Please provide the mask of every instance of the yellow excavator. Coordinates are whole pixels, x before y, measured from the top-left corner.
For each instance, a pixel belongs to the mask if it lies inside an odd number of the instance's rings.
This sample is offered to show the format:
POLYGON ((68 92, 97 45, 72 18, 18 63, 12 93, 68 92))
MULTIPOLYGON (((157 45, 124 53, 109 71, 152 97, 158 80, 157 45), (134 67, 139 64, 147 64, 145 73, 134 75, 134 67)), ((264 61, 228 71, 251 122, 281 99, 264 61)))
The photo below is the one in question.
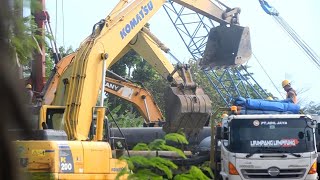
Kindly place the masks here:
MULTIPOLYGON (((48 120, 41 123, 45 130, 37 130, 35 135, 15 142, 17 147, 20 164, 23 170, 28 172, 32 178, 71 179, 115 179, 117 173, 126 166, 125 162, 113 158, 110 144, 103 140, 103 133, 105 114, 105 108, 102 95, 97 107, 97 101, 101 92, 105 92, 106 76, 106 71, 132 48, 157 70, 163 77, 168 79, 171 83, 166 92, 166 113, 165 117, 166 122, 163 128, 167 132, 175 132, 181 129, 189 134, 196 134, 204 125, 211 113, 211 101, 201 88, 197 86, 192 79, 189 66, 180 64, 174 67, 162 52, 170 53, 168 49, 157 39, 144 26, 148 21, 164 4, 166 0, 136 0, 132 1, 121 0, 107 17, 96 24, 91 35, 82 43, 72 61, 59 78, 51 107, 65 107, 62 115, 51 118, 52 114, 46 113, 42 114, 44 120, 51 119, 51 124, 60 124, 53 130, 46 130, 48 120), (97 119, 95 137, 92 141, 88 138, 92 120, 96 114, 97 119)), ((227 58, 237 64, 237 59, 242 58, 242 63, 247 58, 245 50, 250 51, 250 46, 246 46, 244 50, 239 45, 248 45, 248 38, 249 33, 248 29, 237 25, 239 12, 238 8, 222 10, 209 0, 196 1, 192 0, 175 0, 173 1, 217 21, 222 24, 214 29, 227 29, 216 34, 208 40, 213 40, 214 46, 206 48, 204 63, 209 65, 217 60, 223 61, 227 58), (230 43, 221 43, 226 36, 228 40, 233 39, 230 43), (227 44, 227 47, 220 47, 227 44), (229 31, 234 29, 238 31, 229 31)))
MULTIPOLYGON (((133 104, 137 109, 141 115, 145 119, 144 125, 148 127, 158 127, 164 124, 164 118, 162 113, 152 95, 148 90, 144 88, 142 84, 138 82, 133 82, 120 76, 109 70, 105 70, 107 71, 107 76, 105 82, 105 92, 116 96, 133 104)), ((42 123, 47 121, 46 117, 47 111, 55 112, 57 114, 63 114, 65 106, 47 106, 53 104, 53 100, 55 96, 56 88, 61 76, 71 63, 76 54, 77 53, 72 53, 63 58, 56 64, 55 71, 50 82, 47 86, 44 92, 42 100, 42 107, 39 114, 42 114, 39 119, 39 128, 42 128, 43 124, 42 123)), ((47 124, 49 129, 54 129, 50 121, 50 125, 47 124)))

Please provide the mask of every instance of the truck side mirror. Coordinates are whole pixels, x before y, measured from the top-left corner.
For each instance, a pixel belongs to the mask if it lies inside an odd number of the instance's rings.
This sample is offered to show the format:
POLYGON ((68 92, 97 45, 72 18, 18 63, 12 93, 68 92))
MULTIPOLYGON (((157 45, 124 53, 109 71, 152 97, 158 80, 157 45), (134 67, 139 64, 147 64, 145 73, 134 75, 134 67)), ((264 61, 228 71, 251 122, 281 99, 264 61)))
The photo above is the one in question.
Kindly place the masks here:
POLYGON ((307 130, 306 137, 307 137, 307 141, 310 141, 311 139, 311 134, 309 130, 307 130))
POLYGON ((222 136, 223 139, 228 140, 229 136, 228 128, 224 127, 222 135, 223 137, 222 136))
POLYGON ((222 138, 222 131, 221 133, 222 128, 219 126, 217 126, 215 127, 216 131, 216 136, 215 134, 216 138, 216 139, 221 140, 222 138))
POLYGON ((316 120, 309 120, 311 121, 307 121, 307 126, 311 128, 317 128, 317 124, 318 125, 316 120))

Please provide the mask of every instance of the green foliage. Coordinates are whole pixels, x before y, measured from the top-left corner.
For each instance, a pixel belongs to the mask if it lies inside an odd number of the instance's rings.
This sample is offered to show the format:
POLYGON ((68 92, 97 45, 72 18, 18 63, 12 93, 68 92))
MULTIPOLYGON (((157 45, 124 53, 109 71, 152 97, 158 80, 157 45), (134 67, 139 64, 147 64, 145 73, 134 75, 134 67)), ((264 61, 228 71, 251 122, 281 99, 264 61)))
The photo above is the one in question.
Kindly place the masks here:
POLYGON ((138 81, 144 83, 145 83, 153 79, 153 77, 156 73, 156 71, 152 68, 153 67, 146 62, 148 61, 143 60, 139 60, 136 65, 136 69, 132 72, 133 80, 138 81))
MULTIPOLYGON (((50 54, 52 53, 46 53, 45 62, 45 73, 46 77, 49 77, 51 74, 51 72, 54 67, 54 61, 51 57, 50 54)), ((46 52, 50 51, 49 50, 48 46, 46 46, 46 52)))
POLYGON ((210 161, 207 161, 203 163, 200 167, 200 168, 203 172, 207 172, 211 177, 212 178, 214 178, 214 173, 213 173, 211 168, 210 167, 210 161))
MULTIPOLYGON (((22 12, 24 3, 23 4, 23 0, 14 0, 13 7, 12 11, 10 12, 11 18, 10 25, 8 26, 9 30, 9 38, 12 46, 17 55, 20 64, 27 65, 30 61, 32 56, 32 52, 39 51, 39 44, 45 43, 44 38, 40 35, 36 33, 44 30, 39 28, 38 27, 34 20, 34 16, 32 15, 24 17, 22 12)), ((39 1, 35 0, 29 0, 26 4, 30 3, 30 7, 25 8, 31 8, 32 12, 39 11, 41 7, 39 1)))
POLYGON ((185 159, 186 159, 186 157, 182 150, 179 149, 172 146, 167 145, 165 140, 161 139, 157 139, 153 141, 149 144, 149 149, 151 150, 155 150, 159 151, 162 150, 167 151, 171 151, 175 152, 180 156, 185 159))
POLYGON ((119 177, 129 174, 129 170, 127 168, 123 168, 117 175, 115 179, 118 180, 121 178, 119 177))
MULTIPOLYGON (((165 89, 168 85, 167 81, 159 74, 155 71, 151 65, 150 65, 138 55, 135 51, 131 50, 127 54, 111 67, 111 70, 117 74, 124 77, 130 78, 134 81, 143 83, 143 86, 153 95, 155 100, 163 113, 164 111, 164 102, 163 93, 165 89)), ((139 112, 128 102, 112 95, 108 96, 108 102, 110 102, 110 107, 111 109, 115 107, 120 104, 123 104, 119 114, 123 114, 127 111, 138 114, 139 112)))
MULTIPOLYGON (((42 48, 42 44, 47 47, 47 43, 45 42, 45 38, 51 39, 52 37, 42 29, 38 28, 33 15, 35 12, 43 10, 40 1, 36 0, 14 0, 12 4, 13 4, 13 8, 8 8, 10 12, 9 11, 10 16, 7 20, 8 24, 9 40, 12 52, 16 58, 16 61, 11 63, 14 65, 18 65, 17 67, 23 66, 25 76, 29 75, 29 71, 31 68, 31 63, 30 63, 33 58, 34 53, 40 53, 40 49, 42 48), (25 17, 23 16, 23 12, 24 8, 31 10, 32 15, 25 17), (44 32, 44 36, 41 35, 40 32, 44 32)), ((51 61, 46 62, 47 66, 46 73, 49 73, 53 66, 51 61)))
MULTIPOLYGON (((120 128, 131 127, 142 127, 144 121, 142 117, 140 116, 137 117, 136 114, 129 111, 126 111, 122 113, 121 112, 122 105, 119 105, 117 106, 111 110, 111 113, 108 113, 107 117, 111 120, 112 119, 111 116, 111 114, 116 121, 120 128)), ((111 125, 113 125, 113 121, 109 121, 111 122, 111 125)))
MULTIPOLYGON (((49 47, 47 43, 46 45, 46 61, 45 63, 46 67, 45 72, 47 79, 51 74, 51 72, 54 67, 55 63, 55 59, 52 48, 49 47)), ((66 49, 63 46, 59 47, 60 56, 62 57, 62 58, 68 55, 69 54, 73 53, 75 51, 71 48, 73 47, 70 47, 66 49)))
POLYGON ((20 61, 20 64, 25 65, 31 60, 32 53, 33 51, 37 51, 41 50, 39 44, 44 43, 45 43, 44 38, 41 36, 36 34, 36 30, 42 31, 42 30, 38 28, 34 20, 34 16, 27 16, 29 17, 19 18, 18 17, 14 18, 15 22, 15 28, 19 29, 19 31, 15 31, 11 34, 10 39, 11 39, 11 43, 15 50, 20 61))
POLYGON ((68 48, 66 48, 62 46, 60 46, 59 49, 60 54, 62 58, 74 52, 75 52, 70 45, 68 48))
POLYGON ((214 178, 214 175, 211 168, 207 166, 205 167, 201 167, 201 170, 204 171, 205 171, 210 174, 211 177, 214 178))
POLYGON ((121 76, 126 77, 130 77, 131 73, 131 70, 134 66, 136 64, 141 60, 141 57, 133 50, 131 50, 121 58, 120 59, 120 60, 111 67, 111 70, 115 73, 121 76))
MULTIPOLYGON (((211 170, 208 165, 204 165, 199 168, 195 166, 193 166, 185 173, 174 176, 173 174, 173 170, 178 170, 178 166, 168 159, 163 158, 159 157, 154 157, 148 158, 141 156, 132 156, 130 157, 124 157, 120 158, 127 161, 129 169, 124 170, 118 174, 121 174, 117 176, 117 180, 121 176, 125 174, 129 174, 128 179, 163 179, 163 177, 168 179, 183 180, 205 180, 210 179, 201 170, 207 171, 213 178, 213 174, 211 170)), ((171 146, 166 145, 166 140, 162 139, 157 139, 147 145, 144 143, 140 143, 136 145, 134 149, 139 150, 165 150, 178 152, 182 157, 186 158, 181 150, 171 146), (182 152, 183 156, 180 154, 182 152)), ((183 138, 183 134, 172 133, 167 136, 167 139, 182 143, 188 144, 188 142, 183 138)))
POLYGON ((165 174, 171 180, 173 176, 171 168, 172 169, 177 169, 178 167, 173 163, 169 160, 163 158, 157 157, 148 158, 141 156, 133 156, 128 158, 129 157, 124 158, 128 163, 129 169, 133 171, 135 175, 129 175, 129 177, 137 177, 141 176, 141 172, 144 172, 144 170, 148 169, 153 172, 148 174, 148 178, 156 178, 161 175, 154 173, 156 172, 160 171, 160 172, 165 174))
POLYGON ((133 147, 133 150, 136 151, 149 151, 150 150, 147 144, 143 143, 139 143, 133 147))
POLYGON ((173 176, 172 169, 176 169, 179 167, 172 162, 170 160, 158 157, 153 157, 151 158, 150 159, 152 167, 156 168, 160 170, 165 173, 166 176, 170 179, 172 179, 173 176))
POLYGON ((153 96, 155 100, 155 101, 163 113, 165 113, 165 109, 164 94, 166 88, 170 85, 168 81, 161 76, 155 69, 144 60, 140 60, 136 65, 136 67, 132 74, 132 79, 135 81, 142 82, 144 86, 153 96))
POLYGON ((150 179, 155 180, 162 180, 163 178, 162 176, 157 174, 153 172, 149 169, 143 169, 139 170, 135 173, 134 174, 130 174, 128 177, 129 180, 142 180, 140 179, 146 180, 150 179))
POLYGON ((149 143, 149 145, 148 145, 151 150, 162 150, 161 147, 162 146, 166 144, 165 140, 161 139, 155 139, 155 140, 149 143))
POLYGON ((187 158, 183 152, 183 151, 179 149, 172 146, 166 145, 162 145, 158 148, 160 148, 160 150, 172 151, 175 152, 180 156, 185 159, 187 158))
MULTIPOLYGON (((133 156, 129 157, 121 157, 121 159, 125 160, 128 164, 129 169, 125 170, 125 172, 121 172, 121 175, 118 175, 118 177, 125 174, 129 174, 128 179, 163 179, 164 176, 167 179, 185 178, 193 179, 191 178, 198 179, 209 179, 201 171, 198 167, 193 167, 189 170, 187 174, 181 174, 174 177, 173 172, 174 170, 178 170, 178 166, 174 164, 171 160, 159 157, 154 157, 148 158, 141 156, 133 156)), ((157 139, 147 145, 144 143, 140 143, 135 146, 134 150, 148 150, 167 151, 165 150, 171 151, 178 152, 181 157, 186 158, 181 150, 171 146, 166 145, 166 140, 162 139, 157 139)), ((188 143, 186 139, 182 138, 183 134, 179 134, 173 133, 166 138, 175 140, 180 139, 176 142, 182 142, 186 144, 188 143)))
POLYGON ((129 111, 127 111, 122 114, 118 115, 117 114, 113 114, 113 115, 117 122, 120 128, 129 127, 142 127, 143 125, 144 120, 141 116, 137 116, 136 113, 133 113, 129 111))
POLYGON ((174 178, 174 180, 209 180, 211 179, 207 177, 198 167, 194 166, 192 166, 188 173, 176 175, 174 178))
POLYGON ((128 169, 128 173, 129 171, 134 169, 135 168, 133 163, 132 160, 131 160, 127 157, 125 157, 123 156, 118 159, 123 160, 127 162, 129 170, 128 168, 127 171, 128 169))
POLYGON ((117 106, 111 110, 111 111, 108 115, 108 119, 111 119, 111 115, 117 114, 120 110, 121 109, 121 105, 119 105, 117 106))
POLYGON ((166 141, 170 141, 175 142, 182 144, 188 144, 188 142, 185 136, 181 134, 177 133, 168 133, 170 134, 166 134, 164 138, 165 138, 166 141))
MULTIPOLYGON (((133 51, 129 51, 129 53, 119 60, 116 64, 112 66, 111 70, 117 74, 124 77, 131 77, 132 73, 132 81, 142 82, 144 87, 152 94, 160 109, 164 114, 164 102, 163 93, 168 84, 165 79, 156 72, 146 61, 142 60, 140 56, 133 51)), ((140 115, 139 111, 130 103, 122 99, 117 97, 110 94, 108 97, 108 103, 111 110, 116 107, 120 104, 122 105, 120 109, 115 116, 120 120, 121 127, 142 127, 144 120, 140 115)))

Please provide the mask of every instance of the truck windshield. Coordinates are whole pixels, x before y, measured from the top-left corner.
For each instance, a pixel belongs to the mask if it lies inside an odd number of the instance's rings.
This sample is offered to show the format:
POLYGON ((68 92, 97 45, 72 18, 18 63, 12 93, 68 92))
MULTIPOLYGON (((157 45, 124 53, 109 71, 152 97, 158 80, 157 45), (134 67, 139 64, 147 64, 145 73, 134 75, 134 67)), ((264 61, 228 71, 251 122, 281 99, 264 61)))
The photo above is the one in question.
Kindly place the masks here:
POLYGON ((313 133, 312 129, 307 126, 306 119, 299 119, 237 119, 230 122, 230 151, 240 153, 249 153, 258 152, 263 153, 282 152, 297 153, 306 152, 310 152, 314 151, 314 142, 313 133))

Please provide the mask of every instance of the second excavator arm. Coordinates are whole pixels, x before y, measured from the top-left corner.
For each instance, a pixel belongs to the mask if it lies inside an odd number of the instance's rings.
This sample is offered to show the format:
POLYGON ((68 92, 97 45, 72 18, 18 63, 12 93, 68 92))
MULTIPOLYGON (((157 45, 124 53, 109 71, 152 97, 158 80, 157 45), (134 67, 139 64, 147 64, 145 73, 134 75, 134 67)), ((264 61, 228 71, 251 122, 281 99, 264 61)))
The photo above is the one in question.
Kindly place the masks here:
MULTIPOLYGON (((164 118, 157 104, 149 91, 142 86, 136 85, 135 83, 128 80, 108 70, 107 71, 107 75, 105 83, 105 92, 114 95, 131 103, 135 106, 141 115, 145 120, 145 126, 158 126, 164 124, 164 118)), ((51 82, 48 86, 48 88, 44 95, 43 100, 43 105, 51 105, 54 98, 57 86, 61 75, 70 67, 68 67, 71 63, 76 53, 72 53, 59 61, 56 66, 56 71, 51 82)), ((41 127, 43 121, 45 121, 45 118, 41 118, 40 127, 41 127)), ((57 107, 52 107, 52 109, 56 108, 60 109, 64 106, 57 107)))
POLYGON ((155 101, 149 91, 148 91, 144 88, 133 83, 111 72, 108 73, 113 74, 113 78, 107 77, 106 76, 105 92, 111 94, 112 94, 133 104, 137 109, 145 121, 145 125, 151 127, 156 126, 161 126, 164 122, 164 118, 162 114, 160 109, 155 101))

